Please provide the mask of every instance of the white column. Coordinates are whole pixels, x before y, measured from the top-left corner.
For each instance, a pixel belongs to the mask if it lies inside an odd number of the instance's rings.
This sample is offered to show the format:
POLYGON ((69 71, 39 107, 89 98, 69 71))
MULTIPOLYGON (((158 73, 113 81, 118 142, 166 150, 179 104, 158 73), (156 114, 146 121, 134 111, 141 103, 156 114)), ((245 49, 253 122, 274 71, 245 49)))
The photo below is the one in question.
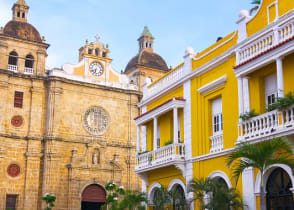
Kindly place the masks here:
POLYGON ((153 129, 153 150, 156 150, 157 148, 157 119, 156 116, 153 120, 153 126, 154 124, 153 129))
POLYGON ((250 100, 249 85, 249 78, 247 77, 243 77, 243 101, 244 107, 243 112, 249 112, 250 110, 250 100))
POLYGON ((137 125, 137 142, 136 149, 137 153, 140 152, 140 137, 141 131, 140 133, 141 130, 140 125, 137 125))
POLYGON ((243 100, 243 81, 242 77, 238 77, 238 95, 239 111, 239 116, 244 113, 243 100))
POLYGON ((143 152, 147 151, 147 131, 146 126, 141 126, 142 132, 142 150, 143 152))
POLYGON ((252 168, 248 168, 244 170, 242 174, 242 182, 243 188, 242 186, 243 192, 243 200, 246 205, 248 206, 243 209, 254 210, 256 209, 255 195, 254 192, 254 169, 252 168))
POLYGON ((284 97, 284 87, 283 72, 283 67, 282 58, 278 58, 276 59, 277 71, 277 83, 278 93, 278 97, 284 97))
POLYGON ((174 137, 173 140, 174 144, 177 144, 178 142, 178 110, 177 108, 173 108, 173 133, 174 137))

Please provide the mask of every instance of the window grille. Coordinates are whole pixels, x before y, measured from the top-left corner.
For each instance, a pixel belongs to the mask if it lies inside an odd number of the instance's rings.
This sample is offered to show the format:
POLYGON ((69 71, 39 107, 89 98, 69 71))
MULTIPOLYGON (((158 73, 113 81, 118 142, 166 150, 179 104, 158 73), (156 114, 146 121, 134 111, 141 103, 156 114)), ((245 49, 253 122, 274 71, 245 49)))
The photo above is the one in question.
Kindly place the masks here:
POLYGON ((22 108, 23 106, 23 92, 21 92, 15 91, 14 100, 14 107, 18 108, 22 108))

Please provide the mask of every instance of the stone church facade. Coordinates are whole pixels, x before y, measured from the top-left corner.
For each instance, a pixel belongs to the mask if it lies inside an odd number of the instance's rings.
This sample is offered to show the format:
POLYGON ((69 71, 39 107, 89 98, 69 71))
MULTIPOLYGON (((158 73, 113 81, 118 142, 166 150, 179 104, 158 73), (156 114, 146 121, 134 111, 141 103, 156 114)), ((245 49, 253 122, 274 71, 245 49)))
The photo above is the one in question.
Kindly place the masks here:
POLYGON ((153 45, 146 44, 152 35, 144 32, 140 38, 139 44, 145 43, 145 50, 140 47, 139 54, 147 50, 149 56, 145 57, 145 63, 140 61, 128 69, 128 73, 121 74, 116 72, 111 65, 112 60, 109 56, 110 50, 100 41, 98 35, 95 42, 87 42, 79 51, 79 64, 64 64, 62 68, 49 70, 45 68, 48 45, 40 35, 36 28, 27 22, 29 7, 24 0, 18 0, 13 7, 13 20, 9 21, 4 28, 0 30, 0 165, 0 210, 5 209, 30 210, 41 209, 45 206, 41 198, 46 193, 52 193, 56 195, 56 210, 69 209, 73 210, 98 208, 104 203, 106 194, 103 187, 107 181, 112 180, 128 189, 140 190, 140 179, 134 172, 136 149, 137 128, 133 119, 139 115, 138 103, 142 94, 140 90, 143 84, 136 81, 149 77, 155 80, 169 70, 163 58, 153 52, 153 45), (145 73, 138 79, 132 72, 140 71, 137 69, 144 69, 145 73), (153 63, 147 59, 153 59, 157 57, 153 63))

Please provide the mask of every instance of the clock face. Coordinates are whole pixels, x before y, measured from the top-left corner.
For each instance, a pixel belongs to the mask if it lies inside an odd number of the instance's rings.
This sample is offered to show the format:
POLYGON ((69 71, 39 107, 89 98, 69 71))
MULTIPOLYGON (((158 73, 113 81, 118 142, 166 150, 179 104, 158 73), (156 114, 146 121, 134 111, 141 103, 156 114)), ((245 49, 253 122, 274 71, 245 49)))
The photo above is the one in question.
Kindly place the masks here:
POLYGON ((90 68, 88 69, 90 69, 90 73, 94 76, 101 76, 103 73, 103 68, 100 63, 96 62, 94 62, 90 64, 90 68))

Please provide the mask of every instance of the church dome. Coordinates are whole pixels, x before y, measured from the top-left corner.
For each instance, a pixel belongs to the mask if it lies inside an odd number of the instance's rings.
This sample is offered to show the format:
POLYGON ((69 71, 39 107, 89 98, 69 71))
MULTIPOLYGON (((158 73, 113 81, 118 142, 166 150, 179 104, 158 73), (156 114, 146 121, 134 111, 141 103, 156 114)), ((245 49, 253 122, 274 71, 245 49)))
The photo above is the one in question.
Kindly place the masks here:
POLYGON ((125 72, 131 71, 132 69, 137 67, 138 66, 142 66, 157 69, 164 71, 169 71, 169 69, 164 59, 159 55, 153 52, 151 52, 147 50, 142 50, 142 51, 130 60, 125 69, 125 72))
POLYGON ((24 22, 12 20, 13 21, 9 21, 4 28, 3 33, 4 34, 12 37, 26 40, 31 41, 38 42, 42 42, 41 37, 39 33, 35 27, 30 24, 26 22, 24 22))

